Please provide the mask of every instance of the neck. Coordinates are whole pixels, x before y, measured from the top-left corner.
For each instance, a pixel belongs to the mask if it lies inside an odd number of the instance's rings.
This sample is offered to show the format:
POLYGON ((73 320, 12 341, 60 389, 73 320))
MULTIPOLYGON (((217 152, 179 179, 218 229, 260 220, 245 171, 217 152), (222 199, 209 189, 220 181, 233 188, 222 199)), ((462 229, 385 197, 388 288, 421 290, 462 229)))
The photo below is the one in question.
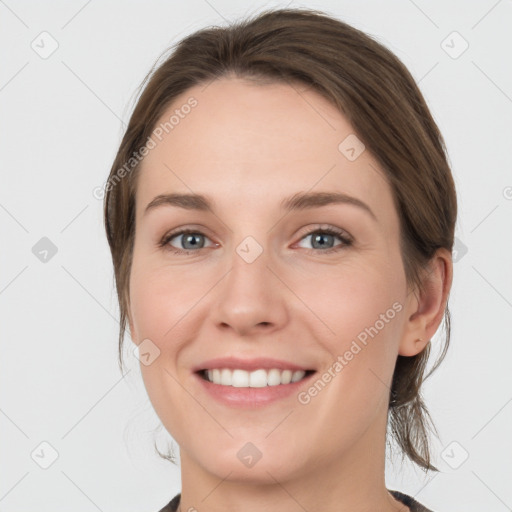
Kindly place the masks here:
MULTIPOLYGON (((233 512, 243 510, 247 512, 261 512, 261 510, 278 510, 282 512, 302 512, 306 510, 321 510, 325 512, 370 512, 376 510, 383 512, 405 512, 410 510, 390 494, 385 485, 385 426, 380 417, 348 451, 326 454, 321 461, 305 461, 303 469, 295 474, 277 478, 263 468, 259 468, 260 472, 251 474, 251 480, 230 478, 231 471, 225 475, 216 475, 207 471, 181 447, 182 488, 180 506, 180 512, 195 512, 199 511, 218 512, 233 512)), ((256 466, 250 471, 256 471, 256 466)))

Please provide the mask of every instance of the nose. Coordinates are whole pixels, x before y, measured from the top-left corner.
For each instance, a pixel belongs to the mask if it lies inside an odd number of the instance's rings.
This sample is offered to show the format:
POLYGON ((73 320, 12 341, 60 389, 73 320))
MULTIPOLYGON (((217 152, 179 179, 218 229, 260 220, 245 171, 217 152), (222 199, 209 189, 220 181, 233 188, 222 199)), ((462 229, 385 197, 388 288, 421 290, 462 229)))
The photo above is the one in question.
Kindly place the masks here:
POLYGON ((217 327, 225 331, 232 330, 237 336, 249 336, 253 334, 270 333, 283 327, 289 319, 286 306, 286 287, 278 276, 267 256, 265 249, 252 263, 241 253, 234 251, 231 257, 231 268, 219 285, 219 290, 212 305, 211 317, 217 327))

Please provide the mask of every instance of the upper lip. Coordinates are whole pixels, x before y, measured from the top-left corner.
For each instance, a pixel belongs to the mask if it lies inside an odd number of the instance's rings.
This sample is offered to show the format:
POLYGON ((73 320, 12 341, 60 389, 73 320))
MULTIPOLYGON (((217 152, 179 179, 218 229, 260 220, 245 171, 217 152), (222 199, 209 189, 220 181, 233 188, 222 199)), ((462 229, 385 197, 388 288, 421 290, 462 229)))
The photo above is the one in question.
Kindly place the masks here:
POLYGON ((247 371, 252 371, 260 369, 264 369, 268 370, 272 369, 289 370, 303 370, 305 371, 313 369, 307 367, 295 364, 287 361, 270 358, 262 357, 250 359, 243 359, 231 357, 225 357, 221 358, 217 358, 204 361, 192 369, 196 372, 204 370, 219 369, 225 368, 230 369, 241 369, 247 371))

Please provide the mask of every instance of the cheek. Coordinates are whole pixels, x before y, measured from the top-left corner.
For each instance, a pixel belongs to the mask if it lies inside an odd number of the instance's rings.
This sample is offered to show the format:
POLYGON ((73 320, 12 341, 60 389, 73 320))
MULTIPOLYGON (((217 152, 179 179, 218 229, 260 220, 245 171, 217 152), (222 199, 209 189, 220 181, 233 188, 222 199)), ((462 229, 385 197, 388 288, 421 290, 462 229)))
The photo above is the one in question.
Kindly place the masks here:
POLYGON ((177 267, 167 267, 161 264, 155 264, 150 257, 143 260, 134 256, 130 285, 131 312, 139 340, 150 338, 161 349, 165 349, 163 342, 164 337, 171 335, 170 330, 176 329, 180 320, 190 312, 192 307, 205 292, 204 279, 192 279, 177 267))
POLYGON ((175 364, 181 350, 195 335, 194 327, 190 321, 191 308, 204 293, 198 290, 196 280, 192 283, 176 269, 160 268, 152 265, 148 258, 140 267, 135 258, 130 283, 131 309, 137 333, 137 343, 149 338, 158 348, 161 354, 149 365, 140 364, 143 381, 149 397, 154 409, 168 431, 172 432, 175 439, 181 443, 186 437, 187 429, 193 430, 194 426, 189 424, 190 418, 183 412, 195 407, 190 396, 176 378, 179 372, 175 364))
POLYGON ((335 430, 340 421, 344 421, 348 431, 336 435, 349 437, 356 434, 363 424, 369 424, 386 401, 396 360, 403 315, 403 297, 401 293, 402 278, 400 266, 391 274, 388 265, 377 264, 371 267, 348 267, 329 279, 323 277, 305 282, 297 295, 310 297, 308 304, 318 317, 308 322, 314 332, 315 343, 319 345, 329 354, 324 367, 318 378, 324 382, 306 389, 300 400, 315 413, 310 415, 319 418, 317 428, 323 428, 321 424, 335 430))
POLYGON ((399 270, 391 275, 387 266, 385 271, 382 267, 375 265, 370 267, 345 266, 336 272, 327 272, 323 275, 306 279, 302 283, 296 282, 297 294, 302 297, 307 297, 306 303, 318 316, 324 323, 331 335, 324 339, 333 339, 332 343, 336 344, 336 340, 345 340, 354 338, 377 322, 377 328, 383 331, 388 329, 395 317, 397 306, 393 309, 393 304, 401 300, 401 278, 399 270), (384 320, 379 321, 381 313, 385 316, 384 320), (383 321, 387 327, 383 328, 383 321))
POLYGON ((402 286, 404 277, 400 266, 392 267, 383 261, 375 261, 373 265, 348 265, 337 273, 331 272, 329 280, 327 276, 306 280, 297 294, 302 297, 308 297, 308 304, 316 315, 309 322, 315 343, 323 348, 330 355, 325 362, 325 371, 329 370, 337 376, 328 387, 332 390, 324 396, 324 405, 335 410, 340 396, 345 397, 347 408, 360 407, 360 403, 370 403, 376 407, 387 391, 396 361, 401 330, 403 326, 403 297, 402 286))

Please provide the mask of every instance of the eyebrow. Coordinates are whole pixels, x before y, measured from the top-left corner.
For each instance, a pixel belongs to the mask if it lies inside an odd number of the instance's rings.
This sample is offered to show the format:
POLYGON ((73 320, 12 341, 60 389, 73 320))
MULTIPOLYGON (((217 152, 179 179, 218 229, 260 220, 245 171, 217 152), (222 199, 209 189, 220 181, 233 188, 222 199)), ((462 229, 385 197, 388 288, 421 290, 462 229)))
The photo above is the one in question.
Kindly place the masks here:
MULTIPOLYGON (((285 211, 301 210, 320 207, 333 204, 346 204, 358 207, 369 214, 377 222, 377 217, 368 205, 359 199, 343 193, 335 192, 308 192, 306 193, 298 193, 282 201, 280 205, 285 211)), ((155 197, 146 207, 144 212, 144 216, 151 210, 164 205, 177 207, 189 210, 208 211, 214 211, 214 203, 205 196, 198 194, 183 194, 174 193, 170 194, 162 194, 155 197)))

